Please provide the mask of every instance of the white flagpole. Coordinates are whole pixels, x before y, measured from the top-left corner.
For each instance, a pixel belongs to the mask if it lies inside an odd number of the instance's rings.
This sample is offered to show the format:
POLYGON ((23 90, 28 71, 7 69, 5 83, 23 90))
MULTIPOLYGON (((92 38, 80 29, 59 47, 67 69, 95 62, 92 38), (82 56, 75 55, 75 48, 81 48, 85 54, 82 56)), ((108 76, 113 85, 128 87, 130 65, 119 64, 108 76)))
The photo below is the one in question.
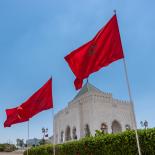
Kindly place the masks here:
MULTIPOLYGON (((29 121, 28 119, 27 126, 27 133, 28 139, 29 141, 29 121)), ((28 148, 28 140, 27 142, 27 155, 29 154, 28 148)))
MULTIPOLYGON (((53 155, 55 155, 55 133, 54 120, 54 101, 53 103, 52 113, 53 121, 53 155)), ((53 88, 53 83, 54 82, 52 81, 52 86, 53 88)), ((54 79, 52 79, 52 75, 51 77, 51 81, 52 80, 54 79)), ((51 94, 52 96, 54 95, 52 94, 51 94)), ((51 140, 52 142, 52 139, 51 140)))
POLYGON ((53 106, 52 112, 53 118, 53 155, 55 155, 55 134, 54 129, 55 131, 54 122, 54 104, 53 106))
POLYGON ((131 105, 133 113, 134 125, 134 129, 135 131, 137 144, 138 150, 139 155, 141 155, 141 150, 139 140, 137 129, 136 120, 135 112, 134 105, 131 93, 130 85, 128 75, 126 62, 124 57, 123 59, 124 69, 125 73, 126 83, 127 83, 128 93, 131 105))

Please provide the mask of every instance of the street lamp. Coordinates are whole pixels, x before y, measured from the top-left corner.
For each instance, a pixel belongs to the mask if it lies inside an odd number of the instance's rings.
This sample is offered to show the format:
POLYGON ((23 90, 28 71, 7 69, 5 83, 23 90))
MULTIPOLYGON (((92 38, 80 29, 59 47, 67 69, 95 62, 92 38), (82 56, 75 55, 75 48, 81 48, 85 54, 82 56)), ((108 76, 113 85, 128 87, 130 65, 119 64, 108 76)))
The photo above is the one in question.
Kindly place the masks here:
POLYGON ((146 130, 148 127, 148 121, 145 120, 144 122, 142 121, 140 122, 141 126, 145 128, 146 130))
POLYGON ((44 129, 46 128, 42 128, 43 138, 44 139, 45 137, 49 137, 48 136, 47 132, 48 134, 48 128, 44 129))

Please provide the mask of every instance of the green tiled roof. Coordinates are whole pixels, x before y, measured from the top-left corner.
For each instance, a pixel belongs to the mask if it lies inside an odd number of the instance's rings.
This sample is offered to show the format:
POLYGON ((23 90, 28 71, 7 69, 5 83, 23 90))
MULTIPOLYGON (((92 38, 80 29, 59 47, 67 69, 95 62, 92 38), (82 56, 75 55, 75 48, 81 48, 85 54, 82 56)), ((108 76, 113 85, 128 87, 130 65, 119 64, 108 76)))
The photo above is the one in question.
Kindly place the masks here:
POLYGON ((74 98, 75 99, 76 99, 89 91, 90 93, 90 91, 94 91, 98 92, 103 93, 103 92, 88 82, 81 88, 81 89, 78 93, 74 98))

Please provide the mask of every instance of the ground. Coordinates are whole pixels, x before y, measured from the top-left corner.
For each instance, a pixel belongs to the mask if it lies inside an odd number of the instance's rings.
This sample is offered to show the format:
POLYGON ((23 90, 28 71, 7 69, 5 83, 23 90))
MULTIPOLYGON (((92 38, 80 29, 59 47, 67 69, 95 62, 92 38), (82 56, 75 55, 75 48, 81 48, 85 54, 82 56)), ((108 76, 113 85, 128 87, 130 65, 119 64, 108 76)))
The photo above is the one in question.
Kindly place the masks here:
POLYGON ((23 153, 18 151, 13 152, 9 153, 5 152, 7 153, 1 152, 0 151, 0 155, 23 155, 23 153))

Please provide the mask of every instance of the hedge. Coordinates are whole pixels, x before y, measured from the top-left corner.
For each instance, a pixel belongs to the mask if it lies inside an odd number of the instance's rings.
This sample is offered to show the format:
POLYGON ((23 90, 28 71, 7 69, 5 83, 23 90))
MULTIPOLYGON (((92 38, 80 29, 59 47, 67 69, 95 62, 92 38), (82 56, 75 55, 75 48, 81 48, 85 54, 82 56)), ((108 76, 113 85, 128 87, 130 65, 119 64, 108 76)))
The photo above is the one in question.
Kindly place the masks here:
POLYGON ((0 144, 0 152, 11 152, 15 150, 16 149, 15 145, 11 144, 6 144, 8 143, 4 144, 0 144))
POLYGON ((41 145, 39 146, 33 147, 30 149, 25 151, 24 154, 25 155, 27 155, 27 152, 28 150, 28 154, 31 155, 52 155, 53 153, 53 149, 52 145, 41 145))
MULTIPOLYGON (((55 146, 56 148, 56 155, 138 155, 137 146, 136 144, 135 133, 134 131, 126 131, 121 133, 115 134, 108 134, 101 136, 91 137, 87 137, 82 139, 78 141, 71 141, 63 144, 59 144, 55 146)), ((155 129, 149 129, 145 130, 139 130, 138 132, 142 155, 155 155, 155 129)), ((53 153, 52 149, 52 145, 45 145, 41 146, 35 147, 29 150, 29 155, 52 155, 53 153)), ((24 155, 26 155, 26 152, 24 152, 24 155)))

